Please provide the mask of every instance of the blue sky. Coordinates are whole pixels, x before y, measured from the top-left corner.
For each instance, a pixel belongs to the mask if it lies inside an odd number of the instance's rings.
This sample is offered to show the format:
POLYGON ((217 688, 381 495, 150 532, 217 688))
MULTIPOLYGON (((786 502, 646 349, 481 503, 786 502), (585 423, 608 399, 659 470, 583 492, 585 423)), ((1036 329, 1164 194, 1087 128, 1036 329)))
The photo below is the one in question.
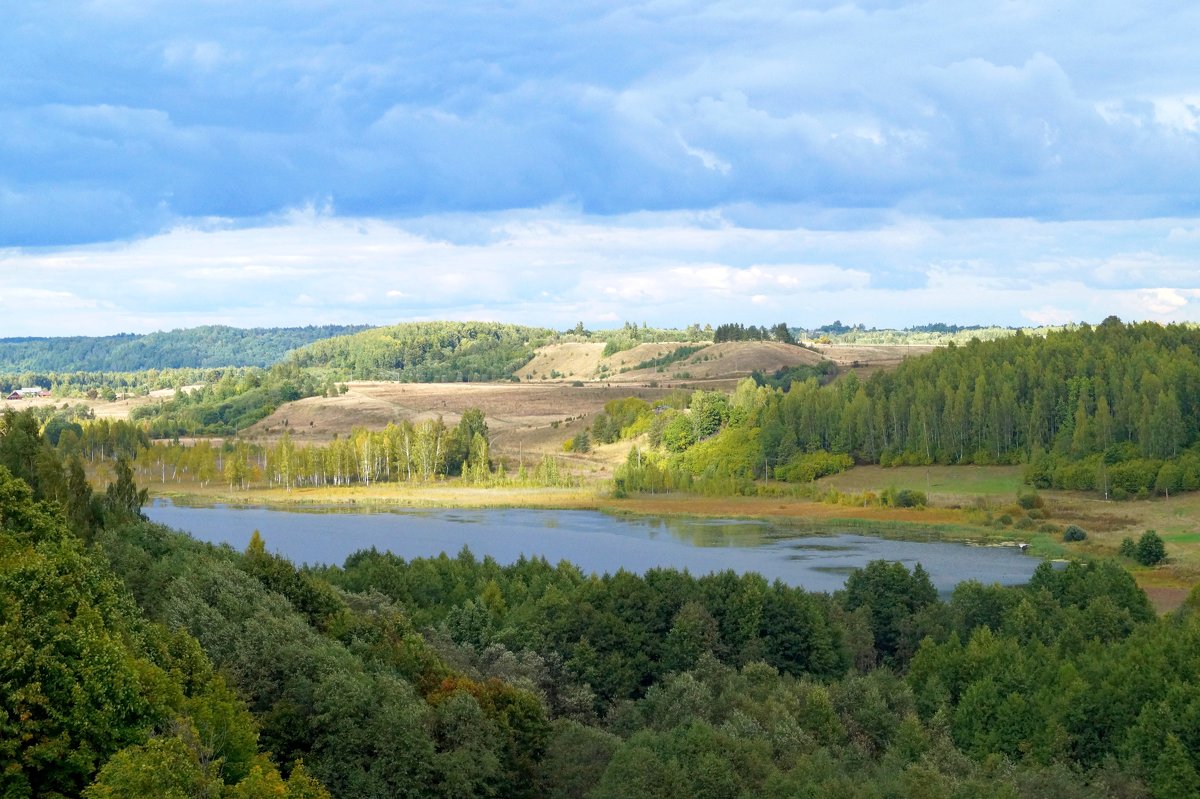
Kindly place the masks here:
POLYGON ((890 327, 934 321, 1015 324, 1131 319, 1200 320, 1200 47, 1200 7, 1193 3, 1023 2, 592 3, 272 2, 97 0, 12 5, 0 30, 0 335, 139 332, 217 322, 244 326, 474 317, 554 326, 737 321, 815 326, 836 319, 890 327))

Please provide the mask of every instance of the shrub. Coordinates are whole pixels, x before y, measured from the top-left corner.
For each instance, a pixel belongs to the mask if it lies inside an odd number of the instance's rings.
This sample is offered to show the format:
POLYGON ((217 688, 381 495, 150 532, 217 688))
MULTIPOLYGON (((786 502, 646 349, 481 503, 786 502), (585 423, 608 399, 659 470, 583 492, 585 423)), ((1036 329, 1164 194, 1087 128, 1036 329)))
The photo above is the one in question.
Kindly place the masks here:
POLYGON ((1004 526, 1011 526, 1013 523, 1013 519, 1011 515, 1006 512, 997 518, 998 523, 1004 526))
POLYGON ((918 490, 906 489, 897 490, 893 488, 888 488, 883 492, 882 501, 884 505, 900 508, 920 508, 925 506, 927 502, 926 494, 918 490))
POLYGON ((1024 510, 1041 509, 1044 505, 1044 500, 1035 490, 1028 492, 1019 492, 1017 496, 1017 502, 1024 510))
POLYGON ((1131 537, 1125 537, 1122 541, 1119 547, 1119 554, 1124 557, 1130 558, 1132 559, 1136 557, 1136 545, 1131 537))
POLYGON ((1145 566, 1157 565, 1166 559, 1165 547, 1163 541, 1154 530, 1147 530, 1138 541, 1135 548, 1135 558, 1138 563, 1145 566))
POLYGON ((1027 513, 1028 518, 1036 520, 1040 520, 1045 519, 1047 515, 1044 509, 1035 507, 1028 510, 1027 513))
POLYGON ((1042 524, 1038 527, 1038 531, 1042 533, 1053 534, 1058 533, 1061 528, 1056 524, 1047 522, 1042 524))
POLYGON ((1087 540, 1087 533, 1079 526, 1072 524, 1066 527, 1063 534, 1062 540, 1066 542, 1075 542, 1087 540))
POLYGON ((789 482, 810 482, 821 477, 846 471, 854 465, 853 458, 843 453, 831 453, 823 451, 808 453, 800 453, 792 457, 787 463, 775 467, 775 478, 789 482))
POLYGON ((1014 525, 1015 529, 1024 530, 1032 530, 1035 526, 1035 521, 1029 517, 1023 517, 1015 521, 1014 525))

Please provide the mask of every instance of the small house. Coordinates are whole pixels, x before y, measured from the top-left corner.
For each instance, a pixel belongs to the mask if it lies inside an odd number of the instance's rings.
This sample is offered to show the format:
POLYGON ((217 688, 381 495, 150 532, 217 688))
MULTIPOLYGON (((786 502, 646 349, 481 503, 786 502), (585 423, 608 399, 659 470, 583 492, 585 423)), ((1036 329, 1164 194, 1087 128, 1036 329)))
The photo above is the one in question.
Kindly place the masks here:
POLYGON ((28 387, 15 390, 6 397, 10 400, 16 400, 28 398, 45 397, 49 397, 51 392, 40 387, 28 387))

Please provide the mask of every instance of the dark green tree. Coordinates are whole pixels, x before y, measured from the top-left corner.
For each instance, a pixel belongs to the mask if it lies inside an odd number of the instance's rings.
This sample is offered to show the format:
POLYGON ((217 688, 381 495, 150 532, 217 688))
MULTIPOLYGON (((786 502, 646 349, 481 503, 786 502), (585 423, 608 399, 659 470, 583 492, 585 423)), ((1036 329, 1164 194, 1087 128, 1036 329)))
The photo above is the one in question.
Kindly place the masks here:
POLYGON ((1136 543, 1135 556, 1136 561, 1145 566, 1157 565, 1166 559, 1165 546, 1160 536, 1153 530, 1146 530, 1136 543))
POLYGON ((140 509, 148 502, 148 489, 139 489, 135 482, 132 468, 128 457, 120 456, 115 464, 115 480, 107 486, 103 503, 104 513, 115 520, 145 518, 140 509))

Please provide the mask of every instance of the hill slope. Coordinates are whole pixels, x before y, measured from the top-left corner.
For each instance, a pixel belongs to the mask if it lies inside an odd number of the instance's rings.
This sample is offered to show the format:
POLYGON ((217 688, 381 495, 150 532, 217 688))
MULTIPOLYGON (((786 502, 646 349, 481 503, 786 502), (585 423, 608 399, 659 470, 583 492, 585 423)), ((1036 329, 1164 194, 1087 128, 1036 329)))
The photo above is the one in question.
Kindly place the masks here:
POLYGON ((407 382, 473 382, 508 378, 532 358, 536 348, 558 335, 549 329, 485 322, 417 322, 379 328, 314 343, 296 353, 294 361, 301 368, 326 368, 342 376, 357 379, 386 379, 407 382))
POLYGON ((598 380, 635 383, 672 378, 711 380, 726 380, 746 377, 755 371, 770 372, 787 367, 817 364, 823 360, 822 354, 804 348, 772 341, 727 342, 716 344, 705 342, 688 343, 670 341, 640 344, 608 356, 603 355, 604 345, 596 343, 556 343, 539 348, 532 359, 518 370, 521 380, 598 380))

